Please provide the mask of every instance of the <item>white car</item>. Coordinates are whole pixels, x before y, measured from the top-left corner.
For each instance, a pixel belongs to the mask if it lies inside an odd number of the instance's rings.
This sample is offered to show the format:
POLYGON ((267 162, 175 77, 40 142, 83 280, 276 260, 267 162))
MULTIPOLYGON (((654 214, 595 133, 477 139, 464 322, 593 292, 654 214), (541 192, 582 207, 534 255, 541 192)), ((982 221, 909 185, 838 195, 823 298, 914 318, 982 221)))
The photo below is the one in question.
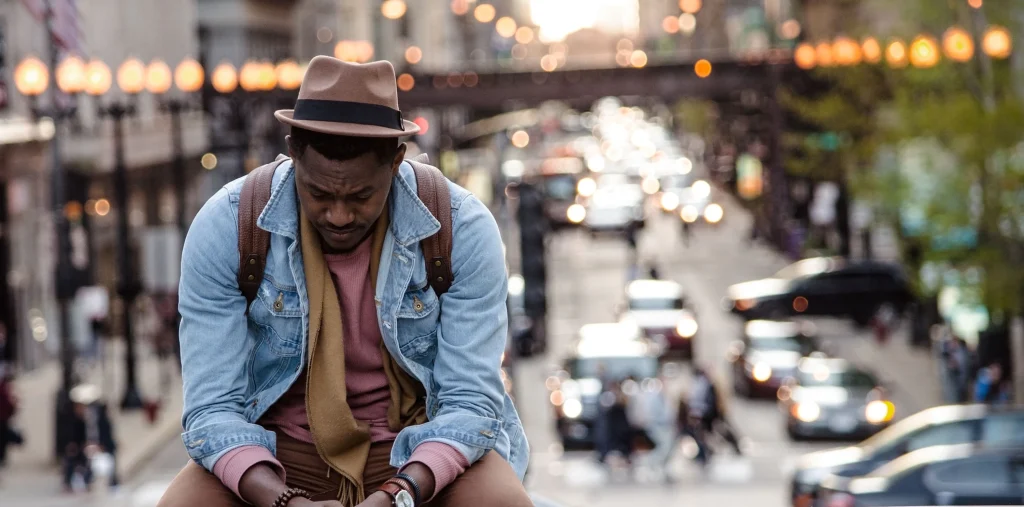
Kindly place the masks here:
POLYGON ((641 279, 630 282, 626 290, 626 301, 622 308, 622 319, 638 326, 646 336, 666 348, 666 352, 679 354, 687 358, 693 358, 693 342, 699 329, 695 313, 686 303, 682 286, 674 281, 641 279))
POLYGON ((597 189, 593 193, 586 201, 585 208, 586 213, 582 223, 592 232, 619 231, 626 229, 630 224, 644 221, 644 192, 639 184, 625 182, 605 185, 599 180, 597 189))

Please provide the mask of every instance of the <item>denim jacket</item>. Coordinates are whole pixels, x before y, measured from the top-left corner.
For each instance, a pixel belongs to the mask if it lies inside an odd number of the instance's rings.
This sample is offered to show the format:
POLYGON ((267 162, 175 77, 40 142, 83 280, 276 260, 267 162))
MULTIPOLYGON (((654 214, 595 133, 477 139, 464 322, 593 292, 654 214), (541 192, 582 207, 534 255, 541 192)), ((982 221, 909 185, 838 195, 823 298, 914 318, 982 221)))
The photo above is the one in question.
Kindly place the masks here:
MULTIPOLYGON (((415 447, 426 440, 451 444, 472 463, 493 449, 508 461, 522 480, 530 455, 522 424, 500 377, 500 363, 507 336, 507 277, 502 243, 496 223, 488 209, 466 190, 450 182, 453 243, 451 265, 455 279, 448 292, 439 299, 428 284, 419 241, 437 232, 441 226, 417 196, 415 175, 410 164, 403 162, 392 184, 388 202, 391 219, 382 250, 375 296, 378 321, 384 344, 400 366, 425 387, 428 422, 401 430, 391 452, 391 466, 400 467, 407 461, 415 447)), ((242 178, 226 185, 203 206, 191 226, 184 245, 179 293, 180 331, 184 391, 183 440, 190 457, 208 470, 229 450, 244 445, 260 445, 276 454, 275 434, 255 423, 289 388, 298 378, 307 360, 309 306, 300 244, 298 204, 293 166, 289 160, 277 167, 270 200, 256 224, 271 234, 264 280, 246 316, 246 301, 236 282, 239 258, 237 217, 242 178)))

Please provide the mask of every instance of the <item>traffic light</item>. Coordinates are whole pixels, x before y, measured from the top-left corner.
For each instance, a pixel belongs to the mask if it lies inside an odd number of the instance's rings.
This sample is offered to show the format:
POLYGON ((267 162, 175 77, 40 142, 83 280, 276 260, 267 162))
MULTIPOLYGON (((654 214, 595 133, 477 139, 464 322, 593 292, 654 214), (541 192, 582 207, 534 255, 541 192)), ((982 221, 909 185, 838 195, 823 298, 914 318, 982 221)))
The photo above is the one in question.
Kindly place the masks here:
POLYGON ((544 199, 540 191, 530 184, 523 183, 518 186, 519 203, 517 217, 520 229, 521 271, 524 282, 523 302, 524 312, 531 322, 529 332, 522 333, 518 338, 521 343, 516 344, 521 356, 530 356, 544 351, 546 343, 545 326, 547 306, 546 293, 546 269, 545 238, 548 226, 544 210, 544 199))

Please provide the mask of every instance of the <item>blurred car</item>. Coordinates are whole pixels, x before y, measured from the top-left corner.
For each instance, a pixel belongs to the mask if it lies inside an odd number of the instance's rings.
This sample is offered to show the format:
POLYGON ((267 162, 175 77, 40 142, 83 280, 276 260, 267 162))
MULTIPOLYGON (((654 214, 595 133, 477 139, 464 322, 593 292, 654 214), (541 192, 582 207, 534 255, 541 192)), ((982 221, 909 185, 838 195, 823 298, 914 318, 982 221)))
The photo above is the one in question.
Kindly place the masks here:
POLYGON ((618 174, 607 174, 601 176, 596 182, 596 186, 590 195, 583 200, 585 215, 582 220, 583 225, 593 233, 613 231, 622 231, 634 224, 641 226, 645 223, 644 200, 644 193, 640 184, 636 183, 626 175, 618 174))
POLYGON ((929 447, 906 454, 861 477, 828 476, 822 481, 817 504, 826 507, 910 506, 938 505, 1024 505, 1024 446, 986 447, 975 443, 929 447))
POLYGON ((851 317, 857 324, 866 325, 882 311, 899 316, 913 299, 909 283, 897 265, 870 261, 850 263, 840 258, 821 257, 805 259, 784 268, 770 278, 736 284, 729 287, 727 303, 732 312, 748 319, 779 319, 798 315, 817 316, 851 317))
POLYGON ((679 354, 687 358, 692 358, 695 338, 699 329, 695 313, 687 304, 682 286, 674 281, 642 279, 630 282, 626 289, 626 301, 621 305, 622 319, 630 321, 640 328, 644 335, 664 348, 667 353, 679 354))
POLYGON ((719 204, 713 202, 711 198, 711 189, 710 184, 703 180, 696 180, 691 186, 678 191, 678 214, 681 220, 690 224, 700 224, 717 225, 724 219, 724 208, 719 204))
POLYGON ((794 506, 806 506, 815 498, 817 488, 825 477, 832 474, 848 477, 864 475, 884 464, 906 453, 932 446, 978 442, 995 445, 1024 445, 1024 409, 1011 407, 995 407, 984 405, 950 405, 927 409, 900 420, 868 439, 855 446, 816 452, 801 456, 795 465, 791 481, 791 494, 794 506))
POLYGON ((733 387, 737 394, 748 397, 775 397, 778 389, 788 377, 794 375, 800 359, 820 350, 811 324, 786 321, 753 320, 745 324, 742 338, 732 343, 727 353, 727 359, 732 366, 733 387))
POLYGON ((787 378, 778 391, 779 404, 786 415, 786 433, 794 440, 812 437, 843 438, 862 438, 874 434, 887 426, 895 414, 895 405, 889 400, 886 390, 873 375, 854 366, 846 360, 823 357, 807 357, 799 360, 795 372, 787 378))
POLYGON ((544 197, 544 206, 545 214, 551 226, 555 229, 576 226, 580 223, 578 216, 574 214, 576 210, 570 211, 577 203, 577 190, 578 184, 583 175, 583 161, 576 157, 547 158, 540 165, 540 184, 544 197))
POLYGON ((550 392, 549 399, 555 413, 556 427, 564 448, 590 448, 593 444, 593 427, 599 411, 599 398, 605 382, 620 381, 628 377, 634 377, 638 380, 656 377, 659 365, 658 352, 651 342, 638 335, 635 327, 627 324, 590 324, 581 328, 574 352, 564 363, 561 370, 550 376, 545 383, 550 392))

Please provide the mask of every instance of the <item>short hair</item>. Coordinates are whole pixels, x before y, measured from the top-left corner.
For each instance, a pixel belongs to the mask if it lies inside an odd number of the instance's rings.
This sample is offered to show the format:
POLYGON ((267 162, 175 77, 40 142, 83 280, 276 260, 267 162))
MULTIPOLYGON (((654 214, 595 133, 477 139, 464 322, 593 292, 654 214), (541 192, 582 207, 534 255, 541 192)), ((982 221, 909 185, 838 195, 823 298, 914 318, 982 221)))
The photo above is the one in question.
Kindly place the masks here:
POLYGON ((335 135, 317 132, 298 127, 292 126, 290 134, 291 138, 291 146, 298 158, 303 156, 307 147, 311 147, 318 153, 330 160, 339 161, 345 161, 357 158, 368 153, 372 153, 376 155, 380 163, 389 163, 397 154, 399 143, 397 138, 358 137, 354 136, 335 135))

